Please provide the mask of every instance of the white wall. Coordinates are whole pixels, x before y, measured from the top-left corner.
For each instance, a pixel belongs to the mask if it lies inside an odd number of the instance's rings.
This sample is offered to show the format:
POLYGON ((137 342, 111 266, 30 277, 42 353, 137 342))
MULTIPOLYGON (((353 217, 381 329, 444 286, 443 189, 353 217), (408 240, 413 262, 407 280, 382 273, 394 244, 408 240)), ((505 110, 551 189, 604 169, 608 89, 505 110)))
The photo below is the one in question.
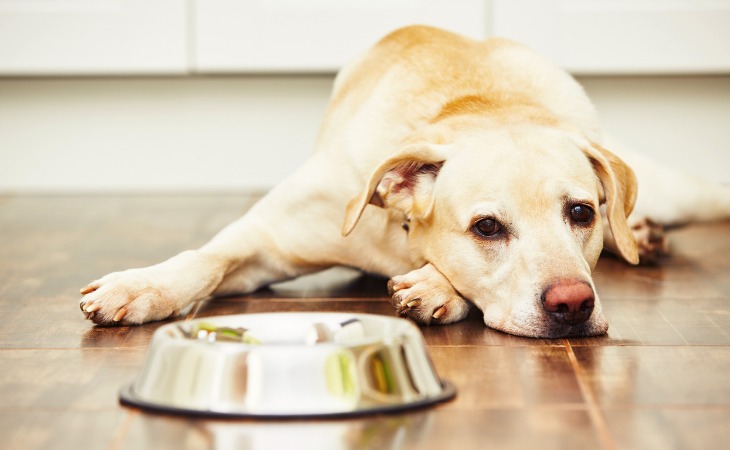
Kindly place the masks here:
MULTIPOLYGON (((136 192, 159 191, 228 191, 246 189, 267 189, 297 167, 311 153, 332 82, 332 76, 277 76, 269 77, 217 77, 69 79, 0 79, 0 192, 136 192)), ((720 182, 730 183, 730 76, 694 77, 585 77, 580 79, 596 104, 606 129, 628 144, 659 159, 720 182)))
POLYGON ((597 107, 603 128, 631 147, 664 162, 718 182, 730 183, 730 76, 695 77, 584 77, 579 79, 597 107))
POLYGON ((258 77, 106 79, 56 79, 0 80, 0 191, 171 191, 175 190, 212 191, 268 188, 301 164, 312 151, 319 123, 328 99, 332 78, 328 77, 258 77))

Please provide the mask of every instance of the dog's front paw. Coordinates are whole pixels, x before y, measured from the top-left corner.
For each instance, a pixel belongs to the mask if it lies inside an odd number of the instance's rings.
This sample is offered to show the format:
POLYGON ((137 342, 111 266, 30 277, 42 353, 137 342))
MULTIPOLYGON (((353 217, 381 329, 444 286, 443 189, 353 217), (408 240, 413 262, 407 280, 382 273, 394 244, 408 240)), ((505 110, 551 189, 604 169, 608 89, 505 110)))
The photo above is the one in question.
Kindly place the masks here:
POLYGON ((178 314, 180 310, 197 300, 207 298, 219 284, 226 270, 225 262, 221 258, 196 251, 185 251, 159 264, 147 267, 112 273, 96 281, 81 289, 82 298, 80 303, 81 309, 86 318, 100 325, 130 325, 165 319, 178 314))
POLYGON ((388 282, 388 289, 391 296, 393 305, 401 316, 410 318, 420 323, 429 324, 435 323, 443 324, 456 322, 465 318, 469 310, 469 303, 457 293, 449 281, 430 263, 423 267, 401 276, 396 276, 388 282))
POLYGON ((89 284, 80 291, 83 297, 80 302, 80 307, 85 317, 99 325, 122 325, 139 324, 151 321, 165 319, 178 313, 177 303, 167 296, 162 289, 154 287, 145 273, 145 269, 133 269, 125 271, 112 273, 89 284))
POLYGON ((641 264, 652 264, 662 257, 668 255, 668 242, 662 225, 658 224, 647 218, 641 218, 630 225, 638 246, 639 256, 641 264))

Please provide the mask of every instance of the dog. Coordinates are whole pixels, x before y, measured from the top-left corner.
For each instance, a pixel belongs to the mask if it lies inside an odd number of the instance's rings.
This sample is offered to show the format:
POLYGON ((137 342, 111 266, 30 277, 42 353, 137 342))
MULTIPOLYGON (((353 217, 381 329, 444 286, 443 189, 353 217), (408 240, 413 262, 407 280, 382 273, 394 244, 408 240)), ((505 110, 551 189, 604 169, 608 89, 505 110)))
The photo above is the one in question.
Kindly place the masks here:
POLYGON ((198 250, 185 251, 154 266, 111 273, 81 289, 81 308, 86 318, 100 325, 129 325, 170 318, 192 302, 210 297, 250 292, 267 285, 340 264, 390 278, 388 288, 398 314, 424 324, 445 324, 463 320, 472 304, 481 309, 486 326, 515 335, 548 338, 605 335, 608 327, 591 275, 604 247, 632 265, 655 258, 667 249, 661 225, 730 217, 729 190, 679 173, 604 140, 594 109, 579 83, 518 43, 498 38, 477 41, 431 27, 415 26, 394 31, 338 74, 318 138, 316 152, 299 170, 272 190, 244 216, 221 231, 198 250))

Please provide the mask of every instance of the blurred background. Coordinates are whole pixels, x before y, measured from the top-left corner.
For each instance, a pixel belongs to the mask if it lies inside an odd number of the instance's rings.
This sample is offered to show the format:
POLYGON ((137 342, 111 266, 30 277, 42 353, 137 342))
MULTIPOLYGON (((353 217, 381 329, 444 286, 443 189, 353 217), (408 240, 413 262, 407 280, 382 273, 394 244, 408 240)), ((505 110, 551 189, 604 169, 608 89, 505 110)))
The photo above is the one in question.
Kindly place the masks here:
POLYGON ((722 183, 730 183, 730 0, 147 0, 0 0, 0 193, 220 192, 269 189, 302 163, 312 151, 336 71, 391 30, 408 24, 429 24, 480 39, 496 34, 522 41, 576 76, 597 106, 605 130, 636 149, 659 160, 722 183))

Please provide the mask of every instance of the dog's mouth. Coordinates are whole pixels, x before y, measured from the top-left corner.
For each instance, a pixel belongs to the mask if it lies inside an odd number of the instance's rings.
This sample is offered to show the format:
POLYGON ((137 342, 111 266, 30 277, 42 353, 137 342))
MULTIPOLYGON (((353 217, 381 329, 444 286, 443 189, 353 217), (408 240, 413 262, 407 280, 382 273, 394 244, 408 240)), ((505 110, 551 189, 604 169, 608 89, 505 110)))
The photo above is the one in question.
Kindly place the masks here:
POLYGON ((505 333, 517 336, 533 338, 553 339, 583 337, 593 337, 605 335, 608 329, 608 324, 600 325, 585 323, 576 326, 564 325, 554 325, 543 327, 506 326, 494 326, 485 320, 485 324, 489 327, 505 333))
POLYGON ((501 319, 495 315, 489 314, 494 311, 487 308, 484 315, 484 322, 488 327, 509 334, 522 337, 554 339, 576 337, 593 337, 607 334, 608 328, 608 323, 603 314, 598 303, 588 318, 576 323, 576 318, 568 316, 555 316, 536 309, 534 313, 530 314, 511 315, 501 319))
POLYGON ((608 324, 605 320, 600 321, 588 322, 584 322, 577 325, 567 325, 563 327, 554 325, 548 329, 543 337, 548 338, 590 337, 601 336, 607 334, 608 324))

